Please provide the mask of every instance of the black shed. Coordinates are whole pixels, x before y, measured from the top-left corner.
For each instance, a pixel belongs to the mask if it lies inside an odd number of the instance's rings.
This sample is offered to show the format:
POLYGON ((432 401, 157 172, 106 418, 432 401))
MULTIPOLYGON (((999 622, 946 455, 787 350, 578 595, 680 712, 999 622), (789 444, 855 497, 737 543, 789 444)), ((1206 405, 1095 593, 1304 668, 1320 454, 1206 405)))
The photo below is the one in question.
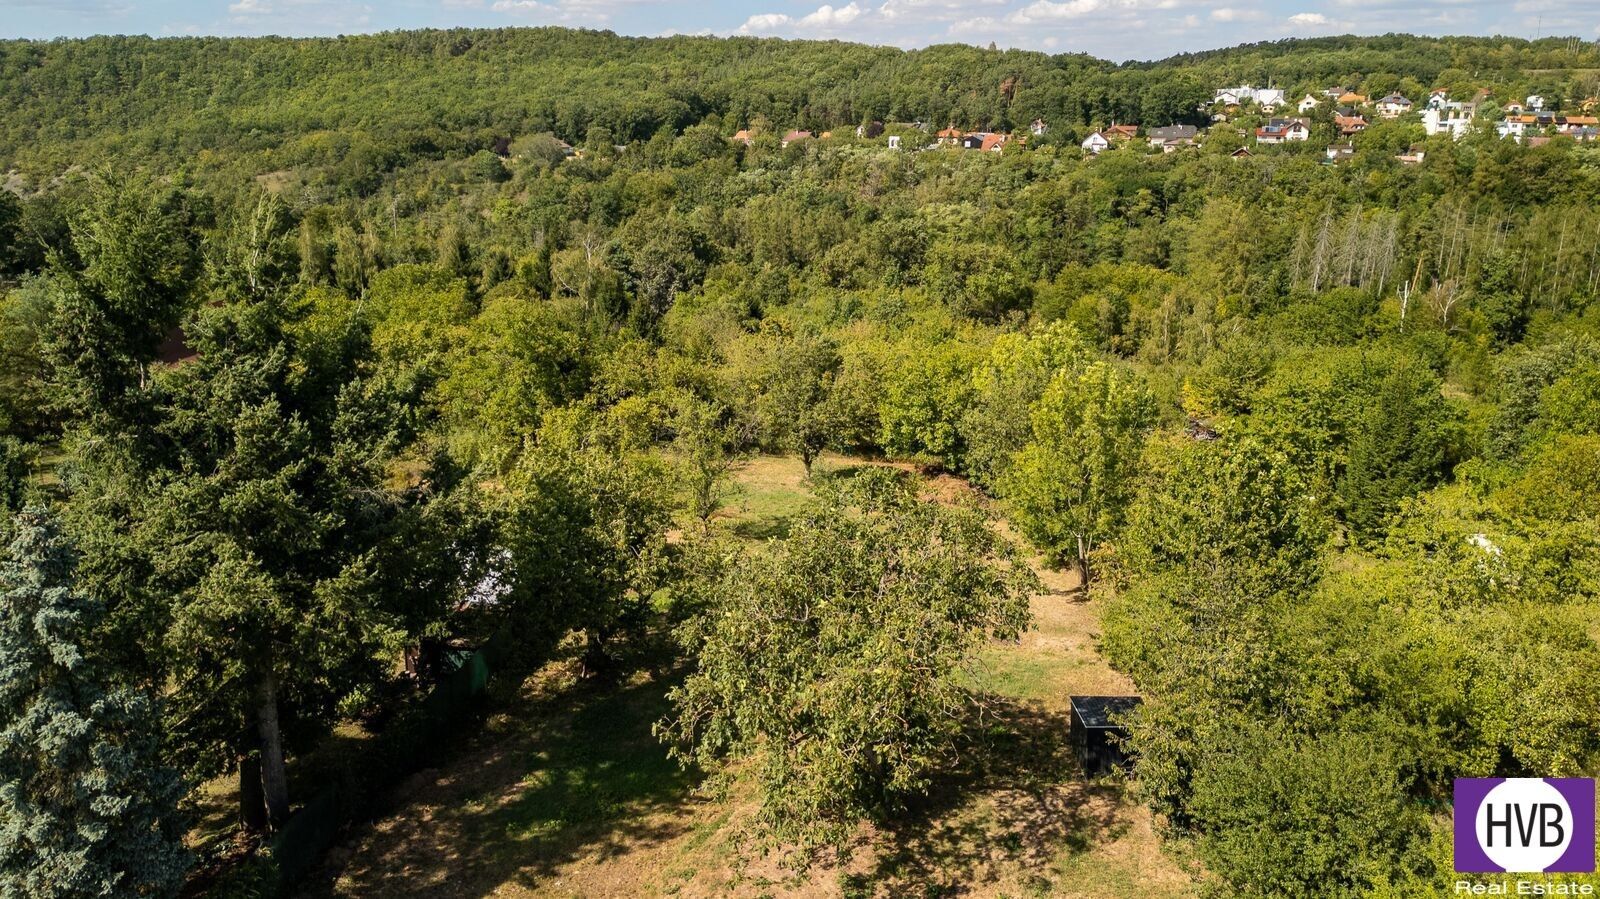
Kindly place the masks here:
POLYGON ((1115 768, 1127 766, 1128 758, 1123 742, 1127 735, 1127 728, 1120 723, 1124 715, 1138 706, 1141 700, 1133 696, 1072 696, 1071 740, 1085 775, 1092 777, 1108 774, 1115 768))

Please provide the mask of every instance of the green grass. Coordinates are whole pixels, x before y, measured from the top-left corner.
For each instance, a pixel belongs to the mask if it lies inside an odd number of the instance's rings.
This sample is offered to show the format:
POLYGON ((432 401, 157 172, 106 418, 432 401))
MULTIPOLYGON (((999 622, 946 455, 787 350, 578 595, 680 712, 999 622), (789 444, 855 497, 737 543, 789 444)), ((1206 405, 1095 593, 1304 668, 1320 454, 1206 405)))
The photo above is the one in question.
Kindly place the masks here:
POLYGON ((751 459, 735 472, 736 490, 724 505, 719 517, 736 535, 747 539, 758 540, 784 537, 813 499, 811 489, 804 479, 802 466, 796 460, 762 456, 751 459))
POLYGON ((1005 697, 1045 702, 1058 701, 1060 697, 1060 684, 1067 679, 1065 675, 1084 666, 1082 660, 1064 654, 1030 655, 1005 646, 986 649, 980 656, 980 664, 972 678, 973 686, 1005 697))
POLYGON ((520 795, 494 809, 475 827, 485 839, 502 841, 507 851, 522 855, 531 851, 536 856, 559 856, 567 846, 602 835, 640 806, 679 797, 691 787, 691 778, 667 753, 651 733, 651 725, 670 710, 661 684, 653 681, 592 697, 564 722, 551 722, 521 751, 526 775, 520 783, 520 795))

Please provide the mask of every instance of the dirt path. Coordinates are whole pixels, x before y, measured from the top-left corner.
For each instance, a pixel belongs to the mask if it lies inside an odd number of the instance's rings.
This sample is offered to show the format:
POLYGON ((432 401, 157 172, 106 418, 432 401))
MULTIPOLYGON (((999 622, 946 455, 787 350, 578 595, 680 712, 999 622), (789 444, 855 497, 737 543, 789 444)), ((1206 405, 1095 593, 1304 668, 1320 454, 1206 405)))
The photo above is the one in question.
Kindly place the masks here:
MULTIPOLYGON (((399 812, 360 829, 338 850, 308 896, 514 897, 748 896, 753 897, 932 896, 1186 897, 1196 892, 1186 865, 1164 850, 1149 812, 1115 782, 1089 783, 1078 777, 1065 740, 1070 694, 1131 692, 1131 684, 1098 655, 1100 609, 1078 589, 1075 575, 1037 567, 1046 591, 1031 599, 1036 626, 1015 645, 997 645, 985 654, 981 685, 1011 701, 1003 716, 1008 743, 981 765, 983 772, 894 832, 862 831, 859 850, 846 866, 819 865, 800 876, 741 848, 756 806, 746 795, 715 802, 695 798, 684 775, 665 759, 648 728, 664 709, 664 684, 643 677, 620 691, 591 692, 552 672, 523 686, 523 693, 448 770, 424 772, 398 792, 399 812)), ((755 538, 780 534, 808 496, 798 461, 759 457, 738 472, 743 491, 722 515, 728 526, 755 538)), ((973 495, 965 482, 946 477, 928 481, 929 493, 950 501, 973 495)), ((860 462, 829 457, 821 465, 839 467, 860 462)))

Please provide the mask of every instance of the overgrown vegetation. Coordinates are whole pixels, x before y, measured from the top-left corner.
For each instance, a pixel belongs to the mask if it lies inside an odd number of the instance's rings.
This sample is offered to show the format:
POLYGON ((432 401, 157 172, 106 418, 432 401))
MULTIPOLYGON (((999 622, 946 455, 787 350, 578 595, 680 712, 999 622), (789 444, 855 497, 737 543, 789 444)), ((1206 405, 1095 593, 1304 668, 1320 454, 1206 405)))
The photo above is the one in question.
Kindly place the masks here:
MULTIPOLYGON (((1394 159, 1421 131, 1406 119, 1372 126, 1341 165, 1294 145, 1235 159, 1228 125, 1191 151, 1080 153, 1076 138, 1111 119, 1192 120, 1215 82, 1268 77, 1292 87, 1582 98, 1596 93, 1594 48, 1563 41, 1389 38, 1294 41, 1119 67, 1078 56, 597 34, 541 31, 403 33, 319 41, 103 40, 0 44, 0 171, 0 492, 5 636, 33 661, 3 667, 6 797, 35 797, 39 815, 84 821, 104 812, 63 796, 41 762, 27 697, 61 682, 105 695, 71 764, 115 746, 149 852, 88 841, 84 875, 173 892, 179 786, 229 777, 246 852, 308 802, 289 774, 344 721, 381 728, 471 644, 494 632, 516 643, 522 671, 570 649, 599 694, 641 653, 687 672, 658 728, 685 761, 751 786, 770 845, 842 845, 864 819, 888 827, 957 764, 988 701, 972 663, 1027 625, 1025 570, 979 511, 935 508, 883 473, 829 482, 759 523, 726 520, 732 470, 753 451, 787 453, 808 471, 824 450, 874 455, 972 479, 1050 562, 1079 568, 1108 609, 1104 649, 1147 700, 1132 722, 1136 788, 1230 894, 1272 896, 1443 894, 1452 875, 1441 836, 1452 776, 1594 775, 1600 767, 1600 368, 1600 152, 1564 138, 1528 147, 1480 133, 1429 139, 1420 165, 1394 159), (1008 129, 1041 116, 1050 133, 998 153, 899 149, 851 133, 873 118, 1008 129), (69 629, 27 630, 41 597, 82 610, 69 629), (81 649, 86 667, 40 654, 43 638, 81 649), (779 141, 790 126, 834 131, 830 139, 779 141)), ((0 877, 33 859, 7 805, 0 828, 0 877)), ((65 873, 28 884, 24 896, 84 895, 65 873)), ((235 862, 215 845, 199 847, 209 877, 235 862)))

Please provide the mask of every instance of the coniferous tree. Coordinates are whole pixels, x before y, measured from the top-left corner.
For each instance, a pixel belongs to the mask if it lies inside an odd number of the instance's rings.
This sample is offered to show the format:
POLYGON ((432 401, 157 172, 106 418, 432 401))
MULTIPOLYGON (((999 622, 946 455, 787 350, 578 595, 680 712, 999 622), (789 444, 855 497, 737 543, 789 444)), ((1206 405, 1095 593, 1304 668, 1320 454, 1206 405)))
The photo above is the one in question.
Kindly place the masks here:
POLYGON ((101 615, 101 606, 74 585, 74 553, 48 512, 32 506, 19 516, 7 563, 0 567, 0 800, 0 895, 22 899, 173 895, 181 885, 188 861, 176 808, 184 789, 177 774, 160 763, 161 740, 153 701, 137 689, 113 684, 86 644, 101 615))

